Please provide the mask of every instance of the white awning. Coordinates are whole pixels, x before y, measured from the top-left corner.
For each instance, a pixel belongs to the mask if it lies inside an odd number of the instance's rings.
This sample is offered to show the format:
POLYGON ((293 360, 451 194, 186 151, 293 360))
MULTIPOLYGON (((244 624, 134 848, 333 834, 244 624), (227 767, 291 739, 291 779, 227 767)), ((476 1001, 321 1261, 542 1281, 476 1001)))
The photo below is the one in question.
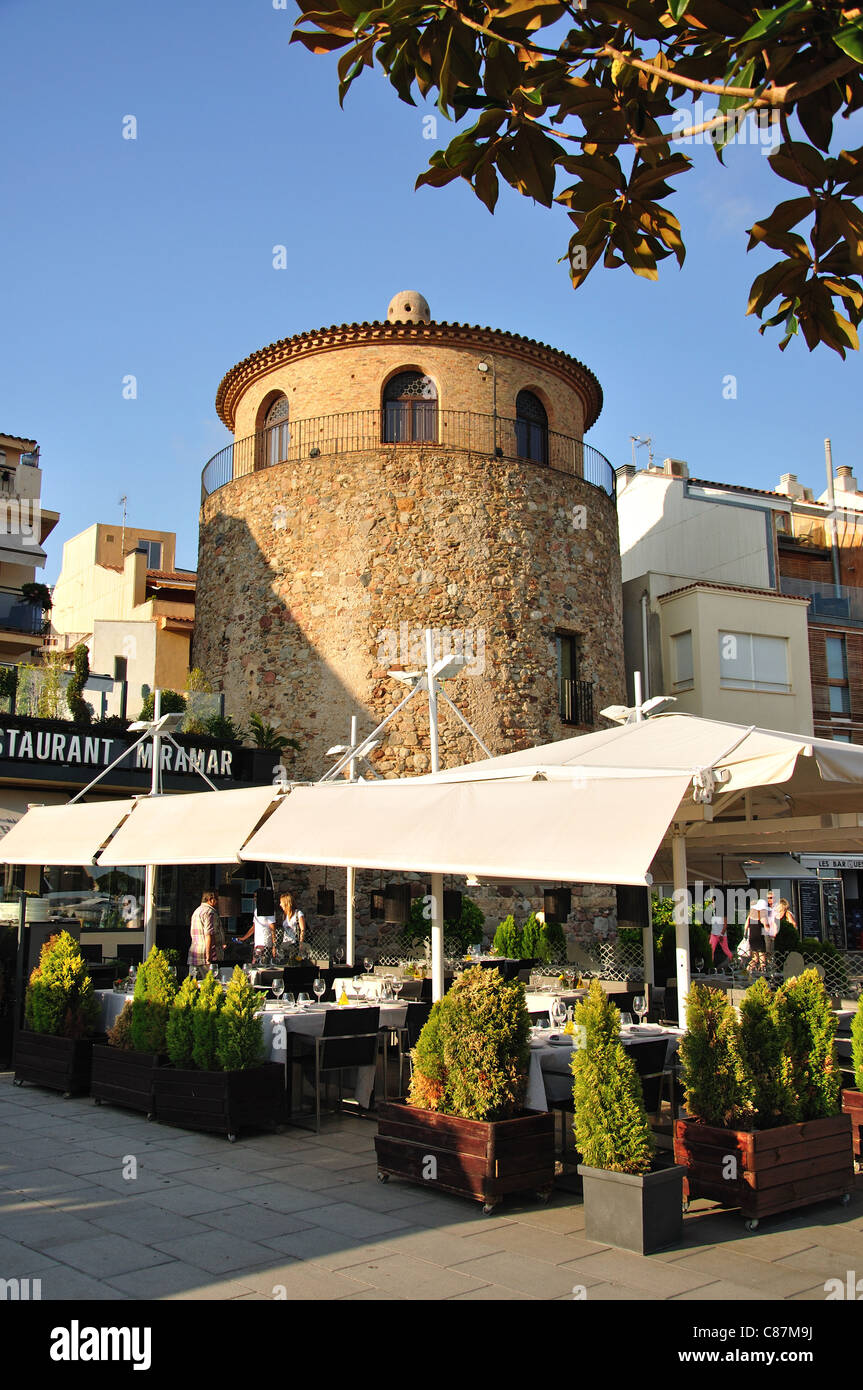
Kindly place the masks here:
POLYGON ((750 858, 742 860, 742 866, 749 881, 788 879, 817 878, 816 873, 810 868, 804 866, 796 859, 790 855, 766 853, 760 856, 756 853, 750 858))
MULTIPOLYGON (((114 832, 130 815, 138 803, 133 798, 71 805, 47 806, 33 806, 0 840, 0 863, 27 865, 86 865, 94 863, 99 852, 114 832)), ((140 859, 123 863, 142 863, 140 859)))
POLYGON ((159 796, 139 799, 135 813, 99 858, 100 865, 109 866, 147 864, 164 865, 218 864, 237 863, 240 850, 278 796, 278 789, 272 786, 210 792, 159 796))
POLYGON ((549 880, 644 884, 649 867, 689 781, 689 774, 660 778, 573 783, 548 781, 432 784, 413 779, 366 784, 295 787, 241 851, 242 860, 488 876, 503 879, 549 880))

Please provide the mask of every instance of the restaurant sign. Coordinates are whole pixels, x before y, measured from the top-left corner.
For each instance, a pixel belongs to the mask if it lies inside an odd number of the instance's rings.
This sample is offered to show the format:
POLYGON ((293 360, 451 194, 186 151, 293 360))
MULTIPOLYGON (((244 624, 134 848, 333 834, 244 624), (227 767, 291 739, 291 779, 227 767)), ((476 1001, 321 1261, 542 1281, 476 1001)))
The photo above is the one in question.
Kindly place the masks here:
POLYGON ((863 870, 863 855, 836 855, 832 856, 800 855, 800 861, 803 867, 819 870, 863 870))
MULTIPOLYGON (((45 729, 0 727, 0 760, 16 763, 39 764, 57 767, 105 768, 119 758, 127 741, 123 739, 73 732, 61 732, 53 728, 45 729)), ((162 771, 177 774, 201 772, 224 779, 232 779, 234 750, 197 745, 178 746, 163 742, 161 749, 162 771)), ((127 770, 152 770, 152 744, 148 742, 129 752, 118 766, 127 770)))

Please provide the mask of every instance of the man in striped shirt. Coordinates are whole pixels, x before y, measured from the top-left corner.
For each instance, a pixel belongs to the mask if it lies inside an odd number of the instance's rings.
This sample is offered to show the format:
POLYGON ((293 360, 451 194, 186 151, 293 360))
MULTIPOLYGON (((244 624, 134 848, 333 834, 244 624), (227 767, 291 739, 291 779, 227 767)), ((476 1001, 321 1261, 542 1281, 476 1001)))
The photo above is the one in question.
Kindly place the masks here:
POLYGON ((214 890, 208 890, 203 893, 201 905, 194 911, 191 921, 191 943, 187 964, 191 967, 198 967, 221 961, 224 957, 225 937, 220 917, 216 909, 217 895, 214 890))

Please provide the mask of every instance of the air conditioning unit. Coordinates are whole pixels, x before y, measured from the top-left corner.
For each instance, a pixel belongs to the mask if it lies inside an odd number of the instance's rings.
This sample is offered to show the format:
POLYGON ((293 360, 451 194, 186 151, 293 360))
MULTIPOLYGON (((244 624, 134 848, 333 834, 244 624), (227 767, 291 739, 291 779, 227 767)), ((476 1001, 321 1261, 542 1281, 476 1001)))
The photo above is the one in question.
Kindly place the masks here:
POLYGON ((688 478, 688 465, 685 460, 670 458, 666 458, 663 465, 665 473, 670 476, 680 478, 688 478))

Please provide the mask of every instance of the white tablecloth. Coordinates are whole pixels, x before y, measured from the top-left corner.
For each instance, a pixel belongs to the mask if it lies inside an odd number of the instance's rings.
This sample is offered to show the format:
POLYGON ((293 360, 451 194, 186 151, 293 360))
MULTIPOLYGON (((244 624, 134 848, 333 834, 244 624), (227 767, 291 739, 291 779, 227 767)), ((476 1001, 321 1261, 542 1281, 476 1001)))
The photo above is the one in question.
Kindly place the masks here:
MULTIPOLYGON (((532 1043, 531 1048, 526 1109, 547 1110, 549 1102, 571 1099, 573 1080, 571 1071, 572 1039, 567 1037, 568 1044, 555 1044, 539 1041, 532 1043)), ((621 1041, 626 1048, 663 1038, 667 1041, 666 1061, 673 1055, 684 1032, 678 1028, 645 1025, 645 1030, 625 1027, 621 1029, 621 1041)))
MULTIPOLYGON (((309 1037, 320 1037, 323 1032, 325 1014, 332 1009, 357 1007, 332 1004, 315 1005, 306 1009, 287 1010, 282 1006, 269 1003, 262 1015, 266 1055, 271 1060, 287 1063, 287 1036, 288 1032, 309 1037)), ((376 1065, 352 1069, 356 1078, 354 1095, 358 1103, 367 1109, 375 1081, 376 1065)), ((384 1003, 380 1006, 380 1028, 394 1028, 405 1026, 407 1003, 384 1003)))
POLYGON ((112 990, 94 990, 95 996, 99 1004, 100 1012, 100 1018, 99 1027, 100 1031, 106 1032, 112 1027, 127 1001, 132 999, 131 993, 118 993, 112 990))
POLYGON ((562 999, 565 1005, 574 1005, 586 997, 587 989, 534 990, 526 988, 525 996, 528 1012, 533 1015, 547 1013, 556 997, 562 999))

